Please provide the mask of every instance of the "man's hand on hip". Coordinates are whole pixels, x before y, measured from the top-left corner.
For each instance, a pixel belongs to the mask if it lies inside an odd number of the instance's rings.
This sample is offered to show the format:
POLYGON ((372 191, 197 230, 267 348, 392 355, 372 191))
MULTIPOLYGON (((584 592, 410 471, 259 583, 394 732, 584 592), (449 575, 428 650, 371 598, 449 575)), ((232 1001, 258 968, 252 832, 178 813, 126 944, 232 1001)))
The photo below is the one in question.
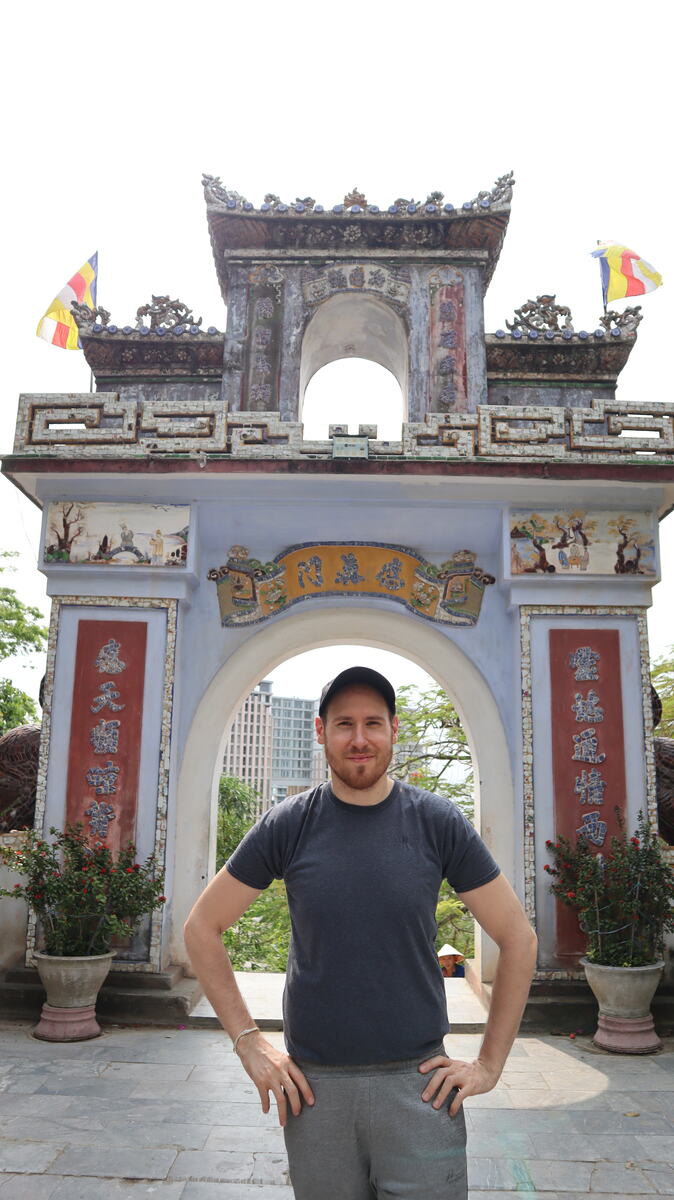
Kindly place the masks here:
POLYGON ((485 1093, 491 1090, 497 1082, 499 1076, 489 1069, 478 1059, 472 1062, 465 1062, 442 1055, 438 1055, 421 1063, 419 1070, 423 1075, 433 1071, 422 1094, 422 1101, 431 1101, 434 1108, 439 1109, 447 1100, 452 1090, 457 1088, 457 1093, 452 1102, 448 1112, 451 1117, 456 1116, 463 1102, 467 1096, 485 1093))
POLYGON ((293 1116, 299 1116, 303 1099, 312 1106, 314 1102, 314 1095, 306 1078, 295 1062, 283 1051, 278 1050, 258 1032, 243 1039, 237 1051, 245 1069, 257 1087, 261 1100, 263 1113, 268 1113, 270 1109, 270 1093, 274 1095, 278 1110, 279 1124, 285 1127, 288 1117, 288 1103, 293 1116))

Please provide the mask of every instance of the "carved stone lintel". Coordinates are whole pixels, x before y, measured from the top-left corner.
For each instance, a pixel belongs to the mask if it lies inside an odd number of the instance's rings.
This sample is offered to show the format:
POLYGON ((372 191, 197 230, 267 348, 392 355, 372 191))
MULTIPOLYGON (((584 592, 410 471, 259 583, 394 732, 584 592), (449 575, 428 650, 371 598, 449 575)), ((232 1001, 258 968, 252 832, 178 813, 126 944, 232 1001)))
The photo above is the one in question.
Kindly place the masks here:
POLYGON ((552 294, 538 295, 535 301, 529 300, 519 308, 515 310, 515 318, 513 322, 505 321, 507 328, 511 330, 520 328, 538 331, 553 331, 560 332, 564 329, 573 332, 572 316, 569 307, 555 304, 556 295, 552 294), (564 318, 564 323, 560 326, 560 318, 564 318))
POLYGON ((617 329, 625 333, 634 333, 643 318, 640 305, 635 306, 626 308, 621 312, 610 310, 605 313, 600 319, 601 326, 609 333, 613 329, 617 329))
POLYGON ((167 296, 159 296, 153 295, 151 303, 146 304, 138 308, 136 315, 136 328, 141 329, 144 323, 144 318, 149 316, 151 331, 160 328, 173 328, 184 325, 201 326, 202 318, 196 319, 187 305, 178 300, 172 300, 167 296))

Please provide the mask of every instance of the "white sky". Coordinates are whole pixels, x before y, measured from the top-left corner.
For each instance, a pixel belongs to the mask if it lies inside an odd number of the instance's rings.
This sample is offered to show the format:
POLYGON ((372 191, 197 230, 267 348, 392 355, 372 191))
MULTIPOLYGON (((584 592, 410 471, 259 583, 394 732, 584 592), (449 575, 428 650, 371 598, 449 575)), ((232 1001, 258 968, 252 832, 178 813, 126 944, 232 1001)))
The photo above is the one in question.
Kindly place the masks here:
MULTIPOLYGON (((258 204, 268 190, 289 199, 310 194, 327 207, 356 185, 382 207, 400 195, 422 199, 436 188, 458 206, 512 167, 517 181, 509 232, 486 302, 486 328, 493 332, 526 299, 548 290, 572 308, 576 328, 595 329, 601 309, 598 266, 588 255, 598 239, 621 241, 635 249, 664 274, 666 286, 644 299, 645 319, 618 392, 622 399, 670 399, 668 354, 673 322, 670 52, 664 5, 627 3, 506 6, 494 0, 406 9, 363 0, 356 6, 202 3, 192 6, 172 2, 61 7, 42 1, 10 10, 0 65, 4 135, 2 368, 0 450, 11 450, 18 392, 88 391, 88 370, 81 353, 57 350, 34 337, 35 325, 54 295, 94 250, 99 250, 99 298, 117 325, 134 324, 135 310, 155 292, 181 298, 209 325, 226 326, 207 234, 201 173, 214 174, 258 204)), ((44 580, 36 568, 40 514, 4 479, 0 483, 1 547, 19 551, 18 570, 3 580, 47 613, 44 580)), ((337 365, 354 402, 350 412, 338 387, 325 421, 384 421, 390 402, 380 389, 381 371, 353 378, 354 362, 337 365)), ((674 640, 670 616, 674 595, 674 517, 663 526, 663 575, 649 620, 652 652, 660 655, 674 640)), ((315 694, 345 653, 334 649, 316 652, 317 667, 280 667, 274 674, 276 691, 315 694)), ((35 695, 43 663, 31 672, 16 662, 0 670, 35 695)), ((399 668, 397 683, 420 675, 411 664, 399 668)), ((381 652, 371 651, 371 660, 387 667, 381 652)))

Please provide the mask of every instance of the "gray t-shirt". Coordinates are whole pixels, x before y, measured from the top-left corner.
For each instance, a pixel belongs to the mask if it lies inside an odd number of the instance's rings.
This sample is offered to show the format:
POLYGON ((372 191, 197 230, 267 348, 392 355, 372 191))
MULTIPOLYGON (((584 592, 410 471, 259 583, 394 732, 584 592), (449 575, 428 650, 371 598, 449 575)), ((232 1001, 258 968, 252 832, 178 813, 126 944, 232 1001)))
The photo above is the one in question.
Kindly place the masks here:
POLYGON ((374 806, 359 806, 339 801, 328 784, 283 801, 265 813, 243 839, 227 863, 228 871, 242 883, 264 890, 275 877, 285 879, 292 929, 283 1006, 286 1043, 292 1057, 329 1064, 366 1064, 421 1057, 438 1045, 448 1029, 444 984, 434 944, 436 934, 435 909, 443 877, 459 892, 469 891, 495 879, 500 870, 481 839, 454 802, 399 782, 382 802, 374 806))

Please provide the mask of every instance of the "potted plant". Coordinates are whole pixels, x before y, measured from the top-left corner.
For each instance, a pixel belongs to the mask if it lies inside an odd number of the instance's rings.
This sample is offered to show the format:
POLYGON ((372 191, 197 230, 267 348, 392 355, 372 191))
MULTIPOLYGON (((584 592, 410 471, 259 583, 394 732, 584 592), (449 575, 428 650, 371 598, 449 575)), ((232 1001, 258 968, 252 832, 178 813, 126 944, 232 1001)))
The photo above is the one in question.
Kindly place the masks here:
POLYGON ((35 953, 36 965, 48 997, 34 1036, 51 1041, 83 1040, 101 1034, 95 1015, 96 996, 109 971, 115 952, 111 947, 113 939, 126 939, 135 931, 142 917, 164 903, 163 872, 157 870, 154 855, 141 864, 136 861, 136 847, 130 842, 114 856, 106 844, 89 840, 81 824, 66 826, 65 832, 51 827, 52 842, 42 839, 34 830, 27 831, 24 844, 19 848, 0 847, 0 860, 26 879, 11 890, 0 889, 0 895, 22 897, 38 919, 43 950, 35 953))
POLYGON ((621 814, 617 809, 620 834, 612 838, 608 854, 595 853, 584 834, 578 836, 574 845, 565 837, 545 843, 555 865, 543 869, 554 878, 549 889, 563 903, 574 908, 587 939, 586 956, 580 960, 599 1005, 598 1027, 593 1039, 597 1046, 619 1053, 653 1053, 662 1047, 654 1029, 650 1005, 664 968, 663 953, 665 932, 674 929, 674 873, 662 857, 658 837, 643 814, 639 814, 637 831, 628 839, 621 814))

